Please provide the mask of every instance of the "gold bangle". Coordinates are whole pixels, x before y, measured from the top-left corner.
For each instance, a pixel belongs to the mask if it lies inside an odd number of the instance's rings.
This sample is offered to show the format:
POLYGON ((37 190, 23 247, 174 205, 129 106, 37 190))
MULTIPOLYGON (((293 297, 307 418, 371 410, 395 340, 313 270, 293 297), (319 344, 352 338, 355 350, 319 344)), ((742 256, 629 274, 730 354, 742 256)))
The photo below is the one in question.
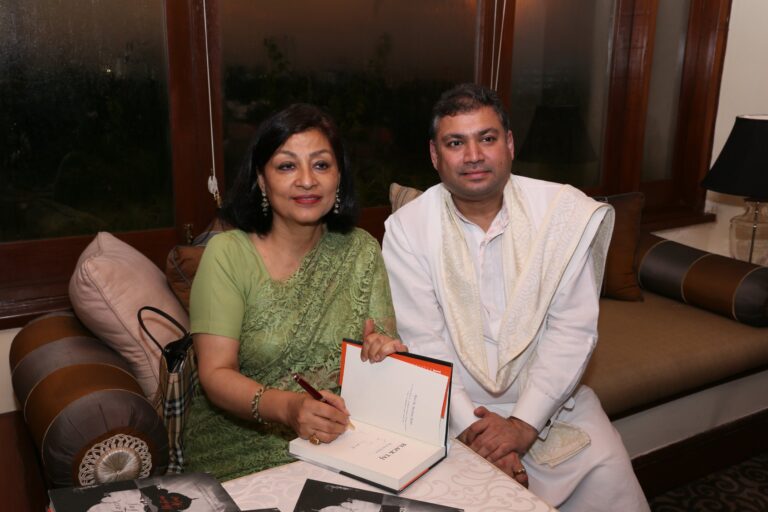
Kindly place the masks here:
POLYGON ((266 422, 259 413, 258 409, 260 401, 267 388, 263 385, 255 394, 252 399, 251 404, 251 413, 256 423, 262 424, 266 424, 266 422))

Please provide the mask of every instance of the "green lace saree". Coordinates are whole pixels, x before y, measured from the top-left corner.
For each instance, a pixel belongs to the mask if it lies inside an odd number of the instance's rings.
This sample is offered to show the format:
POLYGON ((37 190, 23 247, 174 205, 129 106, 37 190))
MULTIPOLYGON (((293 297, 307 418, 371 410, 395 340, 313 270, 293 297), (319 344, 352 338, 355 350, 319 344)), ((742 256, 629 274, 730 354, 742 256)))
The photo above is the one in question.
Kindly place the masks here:
MULTIPOLYGON (((380 331, 394 336, 394 316, 386 272, 377 242, 364 231, 357 229, 349 234, 326 233, 316 247, 307 254, 296 272, 286 281, 278 282, 271 279, 247 234, 238 230, 227 231, 213 238, 206 249, 193 284, 190 307, 191 332, 216 334, 240 340, 239 356, 240 372, 269 387, 300 391, 290 377, 292 372, 301 372, 319 389, 337 390, 341 338, 361 339, 365 318, 373 318, 380 331)), ((241 420, 214 406, 200 389, 193 400, 184 433, 185 471, 206 471, 223 481, 292 461, 287 451, 287 442, 297 436, 290 428, 280 425, 259 425, 241 420)))

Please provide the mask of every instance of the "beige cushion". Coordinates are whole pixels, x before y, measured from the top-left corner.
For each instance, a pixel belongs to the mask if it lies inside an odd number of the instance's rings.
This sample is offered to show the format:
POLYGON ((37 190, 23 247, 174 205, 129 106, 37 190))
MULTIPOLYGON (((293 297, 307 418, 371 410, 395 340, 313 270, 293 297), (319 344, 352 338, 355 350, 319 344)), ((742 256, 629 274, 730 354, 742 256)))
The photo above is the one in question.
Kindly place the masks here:
POLYGON ((410 201, 421 195, 423 191, 415 188, 403 186, 393 182, 390 186, 389 195, 390 202, 392 213, 410 201))
MULTIPOLYGON (((140 328, 136 315, 141 306, 150 305, 161 309, 178 320, 184 327, 189 325, 188 315, 169 288, 164 275, 151 261, 135 249, 106 232, 100 232, 81 254, 69 284, 70 301, 77 315, 86 327, 126 359, 146 396, 152 398, 158 386, 159 350, 140 328)), ((154 315, 147 315, 144 322, 161 344, 180 338, 180 333, 164 320, 154 315)))

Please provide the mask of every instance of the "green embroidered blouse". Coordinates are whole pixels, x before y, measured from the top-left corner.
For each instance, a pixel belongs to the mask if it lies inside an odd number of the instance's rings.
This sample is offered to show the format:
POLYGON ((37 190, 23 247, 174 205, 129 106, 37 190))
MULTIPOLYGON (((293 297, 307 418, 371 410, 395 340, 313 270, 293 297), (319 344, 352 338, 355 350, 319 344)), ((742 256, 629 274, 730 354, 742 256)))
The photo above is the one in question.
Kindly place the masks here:
MULTIPOLYGON (((206 248, 193 284, 190 304, 191 332, 221 335, 239 340, 240 372, 268 387, 300 391, 290 377, 293 372, 303 373, 318 389, 337 389, 341 338, 361 339, 365 318, 374 318, 379 331, 395 337, 394 316, 387 276, 378 244, 366 231, 356 229, 345 235, 328 232, 304 258, 298 270, 284 282, 272 280, 247 234, 239 229, 215 235, 206 248)), ((200 389, 195 393, 183 434, 185 471, 206 471, 223 481, 292 461, 287 451, 287 442, 297 436, 289 427, 281 425, 259 425, 241 420, 214 406, 200 389)))

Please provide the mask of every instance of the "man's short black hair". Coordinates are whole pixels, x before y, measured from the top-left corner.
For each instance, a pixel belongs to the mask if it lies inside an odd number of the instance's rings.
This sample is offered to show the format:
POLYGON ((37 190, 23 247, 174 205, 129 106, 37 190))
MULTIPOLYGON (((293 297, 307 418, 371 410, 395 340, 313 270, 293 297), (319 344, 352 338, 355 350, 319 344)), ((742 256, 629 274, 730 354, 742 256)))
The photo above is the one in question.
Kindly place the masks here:
POLYGON ((505 132, 509 131, 510 127, 509 117, 497 93, 484 86, 472 83, 465 83, 456 86, 444 92, 433 107, 429 133, 430 139, 434 140, 437 132, 437 125, 441 118, 475 111, 483 107, 491 107, 497 114, 505 132))

